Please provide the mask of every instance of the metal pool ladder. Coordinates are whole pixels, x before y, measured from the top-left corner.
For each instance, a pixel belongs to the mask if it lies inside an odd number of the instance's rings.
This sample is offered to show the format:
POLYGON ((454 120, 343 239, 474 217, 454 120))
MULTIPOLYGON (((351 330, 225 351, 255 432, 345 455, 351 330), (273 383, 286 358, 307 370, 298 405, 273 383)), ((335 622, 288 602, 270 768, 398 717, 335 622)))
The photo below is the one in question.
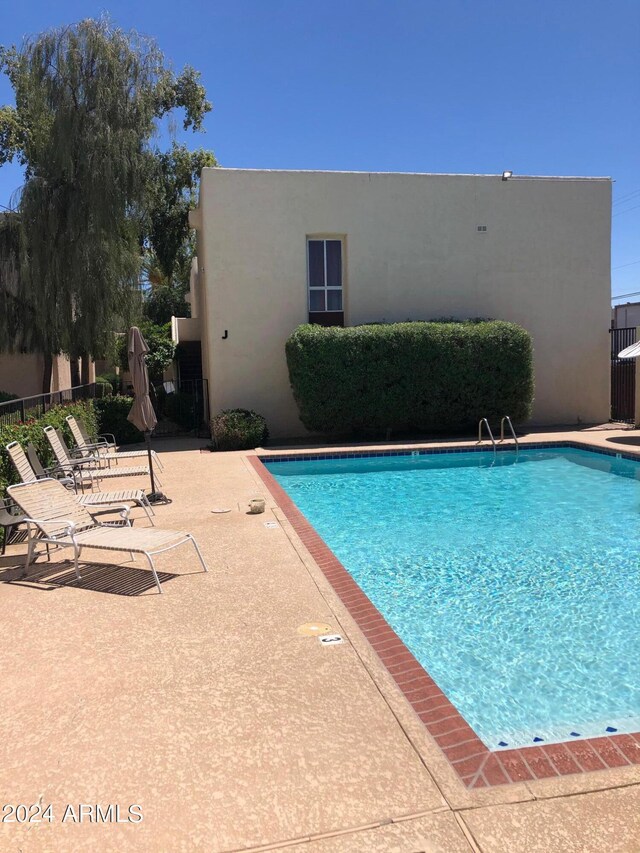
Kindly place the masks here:
POLYGON ((500 443, 504 442, 504 430, 505 420, 507 423, 510 431, 515 443, 516 451, 516 458, 519 453, 519 443, 512 424, 511 420, 509 416, 505 416, 501 419, 500 432, 500 443))
POLYGON ((479 420, 478 431, 478 444, 482 444, 482 433, 483 423, 486 427, 486 429, 493 446, 494 456, 494 460, 496 455, 497 449, 496 442, 492 432, 487 418, 483 418, 479 420))

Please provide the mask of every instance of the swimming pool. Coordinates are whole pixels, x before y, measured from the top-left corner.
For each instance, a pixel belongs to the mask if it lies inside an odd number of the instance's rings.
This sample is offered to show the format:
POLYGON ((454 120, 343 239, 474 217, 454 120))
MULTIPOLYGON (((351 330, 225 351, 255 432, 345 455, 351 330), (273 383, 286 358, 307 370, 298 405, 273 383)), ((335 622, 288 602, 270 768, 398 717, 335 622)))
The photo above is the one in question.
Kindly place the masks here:
POLYGON ((640 640, 637 629, 640 612, 640 535, 640 464, 636 461, 568 447, 512 452, 473 452, 292 461, 262 461, 414 655, 491 751, 640 730, 640 640))

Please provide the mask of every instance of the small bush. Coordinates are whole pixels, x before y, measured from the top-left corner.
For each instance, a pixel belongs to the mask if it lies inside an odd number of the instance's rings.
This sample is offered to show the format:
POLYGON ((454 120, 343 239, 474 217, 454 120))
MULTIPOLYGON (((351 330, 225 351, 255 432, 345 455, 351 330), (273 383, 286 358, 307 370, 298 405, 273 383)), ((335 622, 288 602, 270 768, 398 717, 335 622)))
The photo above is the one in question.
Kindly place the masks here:
POLYGON ((17 395, 4 391, 0 391, 0 403, 2 403, 17 399, 19 399, 17 395))
POLYGON ((468 322, 413 322, 341 328, 304 325, 295 330, 286 343, 286 354, 291 384, 303 424, 310 430, 325 433, 384 435, 387 430, 425 433, 460 431, 475 427, 482 416, 495 424, 505 415, 510 415, 514 423, 525 421, 530 415, 533 394, 532 349, 530 335, 518 325, 500 321, 472 321, 468 322))
POLYGON ((242 409, 229 409, 221 412, 212 419, 211 427, 214 449, 222 451, 230 450, 253 449, 266 443, 269 435, 265 418, 254 411, 242 409))
POLYGON ((96 377, 95 383, 96 385, 96 396, 100 398, 112 395, 114 390, 113 385, 108 380, 103 377, 96 377))
POLYGON ((140 443, 144 438, 143 433, 126 419, 133 404, 133 397, 114 395, 95 400, 95 405, 99 426, 98 433, 113 433, 118 444, 140 443))

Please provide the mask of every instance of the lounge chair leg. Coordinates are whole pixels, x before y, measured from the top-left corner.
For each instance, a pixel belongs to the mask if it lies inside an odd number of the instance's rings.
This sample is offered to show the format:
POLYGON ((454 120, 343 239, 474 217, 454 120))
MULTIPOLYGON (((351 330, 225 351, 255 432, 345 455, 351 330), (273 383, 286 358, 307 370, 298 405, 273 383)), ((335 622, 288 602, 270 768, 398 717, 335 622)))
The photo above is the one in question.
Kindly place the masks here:
POLYGON ((28 548, 25 565, 24 569, 20 577, 24 577, 27 575, 33 555, 34 551, 35 543, 35 536, 31 534, 31 530, 29 530, 28 539, 28 548))
POLYGON ((153 574, 159 592, 161 595, 163 591, 152 559, 149 554, 145 552, 145 556, 146 556, 153 574))
POLYGON ((78 580, 82 580, 79 568, 79 559, 81 548, 74 542, 74 562, 75 572, 78 580))
POLYGON ((208 572, 208 569, 205 563, 199 548, 193 536, 189 535, 189 538, 194 546, 204 571, 204 572, 208 572))
POLYGON ((2 550, 1 554, 4 556, 7 542, 10 536, 13 531, 13 526, 9 526, 4 529, 4 534, 3 539, 2 550))
POLYGON ((138 505, 142 507, 145 512, 148 519, 150 521, 153 526, 155 524, 154 523, 151 517, 151 515, 149 511, 150 505, 148 507, 144 500, 139 500, 138 505))

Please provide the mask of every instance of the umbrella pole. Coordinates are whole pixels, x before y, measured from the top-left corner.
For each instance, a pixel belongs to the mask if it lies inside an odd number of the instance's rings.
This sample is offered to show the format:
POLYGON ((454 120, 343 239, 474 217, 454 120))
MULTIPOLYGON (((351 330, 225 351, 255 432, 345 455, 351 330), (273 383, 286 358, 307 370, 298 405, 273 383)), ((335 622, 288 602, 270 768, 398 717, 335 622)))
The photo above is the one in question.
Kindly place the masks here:
POLYGON ((171 501, 161 492, 156 491, 153 467, 153 461, 151 449, 151 432, 147 429, 144 434, 147 448, 149 469, 151 484, 151 492, 147 495, 147 499, 150 504, 168 503, 171 501))

